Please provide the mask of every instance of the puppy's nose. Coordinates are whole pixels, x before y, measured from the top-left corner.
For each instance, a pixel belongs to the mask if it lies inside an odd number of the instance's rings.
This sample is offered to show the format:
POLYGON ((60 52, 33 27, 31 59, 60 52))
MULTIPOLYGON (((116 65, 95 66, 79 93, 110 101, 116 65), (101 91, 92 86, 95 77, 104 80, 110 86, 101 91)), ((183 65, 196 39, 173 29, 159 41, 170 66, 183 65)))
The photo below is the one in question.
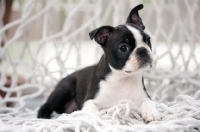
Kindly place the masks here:
POLYGON ((136 52, 137 55, 141 56, 147 54, 147 52, 146 48, 142 47, 140 48, 138 48, 136 52))

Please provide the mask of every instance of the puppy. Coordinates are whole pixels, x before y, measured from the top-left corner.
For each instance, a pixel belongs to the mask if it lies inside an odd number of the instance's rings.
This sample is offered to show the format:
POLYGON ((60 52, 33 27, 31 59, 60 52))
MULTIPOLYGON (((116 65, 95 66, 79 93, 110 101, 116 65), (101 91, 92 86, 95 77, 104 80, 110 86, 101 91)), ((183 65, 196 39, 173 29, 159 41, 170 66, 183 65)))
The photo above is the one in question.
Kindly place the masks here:
POLYGON ((95 40, 102 48, 104 52, 98 64, 86 68, 75 72, 60 81, 53 92, 51 94, 46 103, 42 105, 38 112, 38 118, 50 118, 51 113, 55 111, 58 113, 69 113, 75 110, 81 110, 89 112, 94 114, 100 116, 99 110, 111 107, 117 104, 120 100, 124 99, 128 99, 132 101, 138 105, 141 109, 143 118, 145 122, 147 122, 155 120, 159 120, 159 115, 156 109, 156 105, 150 98, 145 88, 142 76, 143 71, 152 67, 152 63, 153 61, 151 47, 150 36, 143 31, 145 28, 137 10, 141 10, 143 7, 142 3, 132 9, 129 15, 125 24, 116 27, 108 26, 102 26, 94 30, 89 33, 90 38, 95 40))

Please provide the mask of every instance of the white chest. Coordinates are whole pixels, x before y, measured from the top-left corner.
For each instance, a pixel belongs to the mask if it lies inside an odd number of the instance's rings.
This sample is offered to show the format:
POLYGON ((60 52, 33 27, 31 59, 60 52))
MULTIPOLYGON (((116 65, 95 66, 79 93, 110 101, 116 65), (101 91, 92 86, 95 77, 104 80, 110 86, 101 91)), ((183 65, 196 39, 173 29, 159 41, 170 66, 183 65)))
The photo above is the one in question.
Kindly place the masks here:
POLYGON ((139 106, 140 106, 143 101, 147 100, 147 97, 142 85, 141 78, 139 79, 137 79, 133 77, 129 77, 123 78, 119 80, 118 79, 116 80, 110 77, 105 81, 101 81, 100 84, 100 89, 97 95, 94 100, 95 103, 99 109, 102 109, 111 107, 115 105, 120 101, 124 99, 128 99, 134 102, 139 106))

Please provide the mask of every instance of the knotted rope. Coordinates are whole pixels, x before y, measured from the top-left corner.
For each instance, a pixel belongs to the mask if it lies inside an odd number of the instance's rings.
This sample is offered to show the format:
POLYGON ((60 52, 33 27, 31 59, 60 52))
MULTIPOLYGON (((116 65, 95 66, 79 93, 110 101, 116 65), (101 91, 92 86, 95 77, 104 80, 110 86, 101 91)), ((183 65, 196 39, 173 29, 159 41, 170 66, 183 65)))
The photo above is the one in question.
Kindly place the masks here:
POLYGON ((48 120, 44 119, 28 118, 30 115, 24 118, 17 118, 3 114, 0 115, 0 119, 4 122, 0 122, 1 127, 0 132, 15 132, 13 131, 22 132, 27 132, 25 131, 32 132, 34 131, 39 132, 66 132, 70 131, 81 132, 96 132, 94 131, 100 132, 104 131, 106 132, 131 131, 154 132, 162 130, 163 131, 177 131, 192 132, 190 131, 196 132, 200 131, 200 90, 193 97, 186 95, 180 95, 176 97, 174 101, 167 104, 158 104, 158 110, 161 116, 161 121, 153 121, 148 124, 145 124, 141 117, 140 109, 132 102, 128 100, 123 100, 116 105, 108 109, 101 110, 101 118, 95 116, 89 113, 84 112, 80 111, 77 111, 69 115, 64 114, 60 116, 60 117, 56 119, 52 119, 48 120))

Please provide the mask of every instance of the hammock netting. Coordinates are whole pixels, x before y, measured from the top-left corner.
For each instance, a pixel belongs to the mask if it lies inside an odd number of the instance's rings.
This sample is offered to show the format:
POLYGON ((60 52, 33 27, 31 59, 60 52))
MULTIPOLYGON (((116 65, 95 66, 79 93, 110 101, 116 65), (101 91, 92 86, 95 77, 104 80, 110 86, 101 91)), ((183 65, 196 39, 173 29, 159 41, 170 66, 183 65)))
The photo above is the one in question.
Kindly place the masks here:
POLYGON ((12 3, 11 13, 9 21, 5 24, 4 16, 8 11, 7 0, 1 0, 0 3, 0 109, 0 132, 15 131, 48 131, 111 131, 115 132, 120 131, 200 131, 200 102, 199 98, 200 82, 200 15, 200 0, 129 0, 125 1, 121 0, 30 0, 14 0, 12 3), (99 45, 89 39, 88 33, 94 29, 103 25, 109 25, 116 26, 124 23, 129 12, 132 8, 140 3, 144 4, 144 8, 139 12, 145 26, 145 31, 151 36, 153 48, 153 53, 155 57, 154 65, 151 70, 144 73, 145 83, 152 100, 156 101, 158 105, 158 110, 162 118, 160 122, 155 121, 148 124, 144 124, 139 109, 134 103, 128 100, 124 100, 111 108, 101 111, 101 118, 95 117, 89 113, 78 111, 68 115, 63 115, 58 119, 59 115, 54 114, 53 119, 47 120, 37 119, 36 114, 41 104, 45 101, 60 79, 78 69, 97 63, 103 52, 99 45))

